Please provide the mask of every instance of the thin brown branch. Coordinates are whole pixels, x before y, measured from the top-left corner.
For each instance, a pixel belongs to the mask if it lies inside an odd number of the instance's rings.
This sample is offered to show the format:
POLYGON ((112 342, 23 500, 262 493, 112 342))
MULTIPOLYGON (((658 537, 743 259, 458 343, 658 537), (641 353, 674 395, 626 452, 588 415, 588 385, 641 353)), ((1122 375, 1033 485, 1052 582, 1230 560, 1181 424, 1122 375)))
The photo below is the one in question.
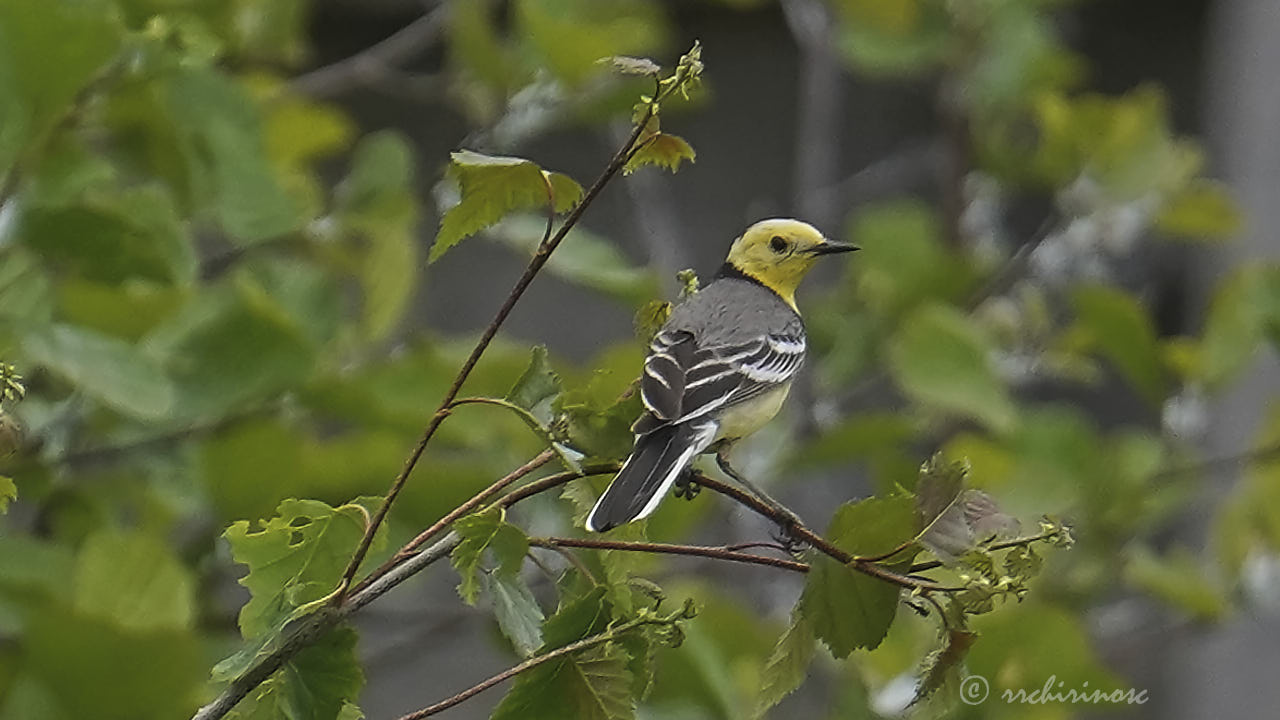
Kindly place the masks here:
POLYGON ((606 462, 602 463, 583 465, 581 474, 571 471, 567 471, 547 476, 520 487, 499 499, 496 504, 500 507, 507 508, 528 497, 565 484, 578 478, 613 473, 620 469, 622 463, 616 462, 606 462))
POLYGON ((292 91, 318 98, 331 97, 361 85, 378 80, 426 49, 439 39, 446 24, 448 3, 441 4, 386 38, 351 56, 300 75, 288 84, 292 91))
POLYGON ((413 555, 417 549, 462 517, 474 511, 488 499, 508 486, 551 461, 556 456, 553 450, 546 450, 485 488, 438 520, 411 540, 355 587, 355 591, 362 589, 413 555))
MULTIPOLYGON (((1025 546, 1037 542, 1050 540, 1058 536, 1061 531, 1054 529, 1036 535, 1016 538, 991 544, 982 548, 987 551, 998 551, 1020 546, 1025 546)), ((907 570, 911 574, 922 572, 942 567, 944 563, 938 559, 914 564, 907 570)))
POLYGON ((553 537, 530 538, 530 545, 549 548, 579 548, 696 556, 734 562, 766 566, 803 573, 809 571, 809 565, 800 562, 741 552, 721 547, 699 546, 676 544, 553 537))
POLYGON ((1152 476, 1151 480, 1166 480, 1181 476, 1217 473, 1229 470, 1234 470, 1244 465, 1254 463, 1280 459, 1280 444, 1276 444, 1242 452, 1236 454, 1206 459, 1198 462, 1159 471, 1152 476))
MULTIPOLYGON (((622 169, 633 148, 654 112, 654 103, 650 103, 625 143, 621 146, 595 181, 571 210, 558 230, 540 245, 524 271, 466 359, 438 408, 432 415, 419 439, 374 515, 367 530, 342 577, 341 587, 349 586, 368 552, 374 536, 401 491, 432 437, 449 413, 449 406, 456 399, 469 375, 517 303, 549 258, 607 183, 622 169)), ((340 603, 345 595, 344 589, 335 594, 335 603, 340 603)))
POLYGON ((760 499, 735 486, 720 482, 700 472, 694 471, 694 480, 700 485, 730 497, 776 523, 795 539, 801 541, 853 570, 912 591, 950 591, 947 587, 924 579, 912 578, 889 569, 869 559, 855 556, 839 548, 807 527, 760 499))
POLYGON ((420 720, 455 706, 486 690, 533 668, 545 663, 617 638, 624 633, 645 625, 656 624, 666 624, 674 622, 676 618, 667 618, 647 616, 634 619, 600 633, 533 657, 435 704, 403 716, 398 720, 420 720))

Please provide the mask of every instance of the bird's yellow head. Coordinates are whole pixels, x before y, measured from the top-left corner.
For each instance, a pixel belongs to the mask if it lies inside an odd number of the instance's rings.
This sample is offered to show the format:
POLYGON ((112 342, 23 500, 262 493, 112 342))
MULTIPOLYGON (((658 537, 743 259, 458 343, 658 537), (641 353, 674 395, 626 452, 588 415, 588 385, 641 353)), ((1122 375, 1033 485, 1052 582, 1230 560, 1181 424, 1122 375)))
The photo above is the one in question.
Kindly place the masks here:
POLYGON ((726 262, 734 269, 758 281, 775 292, 794 308, 794 294, 798 285, 820 256, 856 250, 857 246, 827 240, 817 229, 806 223, 791 219, 770 219, 755 223, 732 244, 726 262))

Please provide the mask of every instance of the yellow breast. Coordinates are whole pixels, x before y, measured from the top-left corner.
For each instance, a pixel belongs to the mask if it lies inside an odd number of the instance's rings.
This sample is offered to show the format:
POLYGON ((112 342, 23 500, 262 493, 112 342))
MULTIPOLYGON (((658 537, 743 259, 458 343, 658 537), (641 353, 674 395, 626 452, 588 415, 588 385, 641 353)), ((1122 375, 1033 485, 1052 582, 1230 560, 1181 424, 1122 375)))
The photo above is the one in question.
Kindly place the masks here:
POLYGON ((758 430, 777 414, 788 394, 790 383, 787 383, 745 402, 733 406, 722 413, 719 417, 720 426, 715 440, 725 439, 735 440, 751 434, 758 430))

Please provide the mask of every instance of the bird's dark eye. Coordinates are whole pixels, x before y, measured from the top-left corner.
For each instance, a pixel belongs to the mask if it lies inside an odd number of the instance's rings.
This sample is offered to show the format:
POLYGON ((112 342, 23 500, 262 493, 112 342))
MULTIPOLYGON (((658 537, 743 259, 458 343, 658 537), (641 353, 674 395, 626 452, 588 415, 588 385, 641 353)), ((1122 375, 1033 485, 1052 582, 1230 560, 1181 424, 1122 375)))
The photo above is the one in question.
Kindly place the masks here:
POLYGON ((788 244, 786 240, 780 236, 773 236, 770 241, 770 248, 776 253, 781 254, 787 250, 788 244))

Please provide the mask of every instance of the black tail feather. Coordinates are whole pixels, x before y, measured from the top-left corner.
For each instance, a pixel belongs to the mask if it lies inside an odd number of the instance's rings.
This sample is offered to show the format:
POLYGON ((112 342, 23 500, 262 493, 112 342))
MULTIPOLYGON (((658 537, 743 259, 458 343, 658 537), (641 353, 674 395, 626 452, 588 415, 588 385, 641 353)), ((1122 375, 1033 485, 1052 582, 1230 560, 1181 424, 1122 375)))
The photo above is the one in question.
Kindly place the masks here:
POLYGON ((638 436, 631 455, 588 516, 586 526, 589 531, 602 532, 644 516, 656 506, 655 497, 665 493, 694 456, 708 445, 714 432, 714 425, 703 423, 686 423, 661 427, 651 432, 638 436))

